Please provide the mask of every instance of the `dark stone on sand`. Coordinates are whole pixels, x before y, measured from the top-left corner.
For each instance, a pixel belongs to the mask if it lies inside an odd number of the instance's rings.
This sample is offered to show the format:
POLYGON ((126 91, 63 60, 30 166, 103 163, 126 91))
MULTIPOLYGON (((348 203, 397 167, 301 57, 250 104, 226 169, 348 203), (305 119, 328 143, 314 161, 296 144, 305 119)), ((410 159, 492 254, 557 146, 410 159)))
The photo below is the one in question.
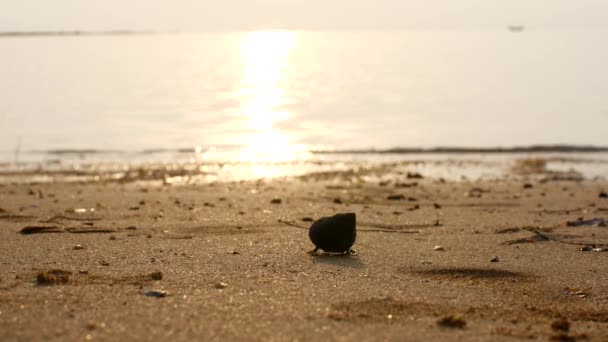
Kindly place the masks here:
POLYGON ((281 204, 282 202, 283 201, 279 198, 274 198, 269 202, 272 204, 281 204))
POLYGON ((598 197, 601 198, 608 198, 608 193, 604 191, 603 191, 599 193, 598 197))
POLYGON ((530 183, 525 183, 523 186, 524 189, 528 189, 533 188, 533 185, 530 183))
POLYGON ((500 260, 498 256, 496 256, 489 261, 491 262, 499 262, 500 260))
POLYGON ((420 173, 414 172, 408 172, 407 174, 407 178, 410 179, 422 179, 423 177, 420 173))
POLYGON ((552 322, 551 327, 554 331, 559 331, 568 332, 570 328, 570 322, 566 319, 559 319, 552 322))
POLYGON ((47 271, 37 273, 37 283, 40 285, 46 285, 65 284, 69 282, 72 272, 58 269, 47 271))
POLYGON ((466 326, 466 322, 462 317, 450 315, 451 316, 446 316, 438 320, 437 323, 439 326, 449 328, 457 328, 462 329, 466 326))
POLYGON ((387 200, 403 200, 407 198, 404 195, 400 194, 395 194, 387 196, 387 200))
POLYGON ((149 277, 153 280, 162 280, 163 276, 163 273, 159 271, 157 271, 150 274, 149 273, 149 277))
POLYGON ((301 221, 306 222, 313 222, 314 220, 313 218, 309 217, 303 217, 301 220, 301 221))
POLYGON ((344 202, 339 198, 334 198, 333 203, 336 204, 341 204, 344 202))
POLYGON ((320 249, 326 252, 341 253, 348 253, 356 239, 356 213, 341 213, 328 217, 323 217, 313 223, 309 230, 309 236, 315 247, 313 253, 320 249))

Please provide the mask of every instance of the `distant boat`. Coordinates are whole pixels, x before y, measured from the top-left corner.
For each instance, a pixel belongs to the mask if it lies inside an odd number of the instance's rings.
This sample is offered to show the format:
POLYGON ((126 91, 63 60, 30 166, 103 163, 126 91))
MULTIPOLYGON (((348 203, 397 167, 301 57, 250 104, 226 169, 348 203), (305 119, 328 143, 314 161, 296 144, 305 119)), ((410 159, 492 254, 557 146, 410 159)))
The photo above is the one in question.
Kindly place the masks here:
POLYGON ((509 25, 508 27, 509 31, 514 32, 521 32, 525 30, 525 26, 523 25, 509 25))

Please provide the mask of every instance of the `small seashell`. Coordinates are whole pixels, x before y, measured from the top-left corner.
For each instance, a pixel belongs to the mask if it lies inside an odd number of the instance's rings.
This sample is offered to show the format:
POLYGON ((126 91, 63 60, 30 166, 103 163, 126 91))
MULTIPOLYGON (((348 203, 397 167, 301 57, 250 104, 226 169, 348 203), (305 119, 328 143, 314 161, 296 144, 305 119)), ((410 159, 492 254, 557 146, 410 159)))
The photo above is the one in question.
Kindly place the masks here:
POLYGON ((152 290, 150 291, 144 292, 143 294, 148 297, 161 298, 165 297, 169 294, 165 291, 161 290, 152 290))

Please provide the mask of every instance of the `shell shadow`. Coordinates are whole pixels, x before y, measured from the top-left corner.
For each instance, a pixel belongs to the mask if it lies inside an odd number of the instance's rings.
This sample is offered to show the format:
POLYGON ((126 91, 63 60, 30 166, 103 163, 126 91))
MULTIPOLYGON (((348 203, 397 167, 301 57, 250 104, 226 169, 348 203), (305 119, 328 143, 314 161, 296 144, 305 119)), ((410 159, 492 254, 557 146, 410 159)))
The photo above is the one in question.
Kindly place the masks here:
POLYGON ((332 265, 349 268, 357 269, 361 269, 365 267, 365 265, 359 256, 348 255, 328 254, 320 254, 311 256, 312 262, 322 264, 332 265))

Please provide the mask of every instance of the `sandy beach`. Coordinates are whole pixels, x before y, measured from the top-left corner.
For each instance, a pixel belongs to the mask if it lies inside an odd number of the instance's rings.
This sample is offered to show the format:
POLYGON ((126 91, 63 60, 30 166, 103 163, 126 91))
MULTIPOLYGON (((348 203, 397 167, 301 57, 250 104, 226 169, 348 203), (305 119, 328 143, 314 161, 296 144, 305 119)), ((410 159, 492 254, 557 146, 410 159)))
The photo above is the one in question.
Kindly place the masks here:
POLYGON ((0 340, 438 340, 608 340, 608 243, 606 181, 525 178, 453 182, 403 174, 401 178, 382 182, 365 181, 346 171, 264 181, 186 185, 152 185, 139 182, 97 182, 0 185, 0 340), (308 255, 313 246, 306 229, 314 219, 343 212, 356 212, 359 227, 354 256, 308 255))

